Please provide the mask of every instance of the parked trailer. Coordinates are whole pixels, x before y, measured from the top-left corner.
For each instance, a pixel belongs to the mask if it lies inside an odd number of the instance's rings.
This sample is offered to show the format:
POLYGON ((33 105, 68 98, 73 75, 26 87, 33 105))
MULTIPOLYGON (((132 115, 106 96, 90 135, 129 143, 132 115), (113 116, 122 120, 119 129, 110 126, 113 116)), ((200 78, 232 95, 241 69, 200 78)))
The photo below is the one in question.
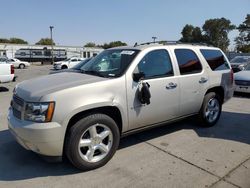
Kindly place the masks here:
MULTIPOLYGON (((52 50, 50 49, 45 48, 41 49, 34 49, 22 48, 18 50, 17 50, 15 54, 15 58, 16 58, 23 61, 34 62, 41 62, 42 64, 45 63, 49 62, 52 63, 52 50)), ((67 59, 67 53, 65 49, 54 49, 53 52, 53 56, 54 62, 59 61, 63 61, 61 60, 67 59)))

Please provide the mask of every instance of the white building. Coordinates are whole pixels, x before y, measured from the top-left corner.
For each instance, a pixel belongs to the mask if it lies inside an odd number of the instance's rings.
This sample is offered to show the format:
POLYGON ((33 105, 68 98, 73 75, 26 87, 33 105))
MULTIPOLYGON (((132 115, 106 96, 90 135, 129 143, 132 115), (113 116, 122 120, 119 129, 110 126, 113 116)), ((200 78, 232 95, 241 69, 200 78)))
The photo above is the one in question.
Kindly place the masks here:
MULTIPOLYGON (((52 47, 55 49, 62 49, 66 50, 68 58, 74 56, 82 57, 84 58, 88 58, 96 55, 102 51, 104 49, 98 48, 88 48, 80 46, 61 46, 57 45, 52 47)), ((6 56, 9 58, 14 58, 15 56, 15 52, 20 49, 22 48, 27 49, 42 49, 44 48, 51 49, 51 46, 49 45, 39 45, 21 44, 16 44, 0 43, 0 56, 6 56)))

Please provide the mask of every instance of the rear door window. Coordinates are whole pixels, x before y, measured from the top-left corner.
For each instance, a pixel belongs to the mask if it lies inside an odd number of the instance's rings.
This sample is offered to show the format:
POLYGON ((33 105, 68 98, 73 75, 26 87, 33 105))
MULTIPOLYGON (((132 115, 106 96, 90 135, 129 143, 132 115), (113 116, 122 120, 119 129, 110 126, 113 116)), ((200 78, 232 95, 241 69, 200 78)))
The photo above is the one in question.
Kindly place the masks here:
POLYGON ((202 66, 199 59, 198 58, 194 51, 193 51, 189 49, 175 49, 175 53, 177 60, 181 76, 182 75, 198 73, 202 71, 202 66))
POLYGON ((201 49, 200 51, 206 60, 210 67, 213 71, 225 70, 230 69, 230 67, 227 61, 224 56, 220 50, 205 49, 201 49))

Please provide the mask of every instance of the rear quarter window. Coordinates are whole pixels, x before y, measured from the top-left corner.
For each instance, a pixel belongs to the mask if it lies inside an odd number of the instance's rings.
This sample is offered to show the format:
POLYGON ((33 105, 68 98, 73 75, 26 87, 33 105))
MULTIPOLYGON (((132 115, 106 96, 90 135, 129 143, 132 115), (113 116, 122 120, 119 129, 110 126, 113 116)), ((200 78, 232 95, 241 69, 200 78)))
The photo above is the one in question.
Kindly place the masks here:
POLYGON ((225 70, 230 69, 230 67, 227 61, 221 51, 219 50, 205 49, 201 49, 200 51, 203 56, 206 60, 210 67, 213 71, 225 70))

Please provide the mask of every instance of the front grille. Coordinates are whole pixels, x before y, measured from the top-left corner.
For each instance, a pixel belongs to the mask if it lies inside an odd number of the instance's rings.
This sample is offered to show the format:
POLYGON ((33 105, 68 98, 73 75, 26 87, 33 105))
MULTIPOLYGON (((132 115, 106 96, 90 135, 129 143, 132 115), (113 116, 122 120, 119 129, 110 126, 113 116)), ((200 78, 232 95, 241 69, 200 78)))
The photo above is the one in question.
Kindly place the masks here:
POLYGON ((24 110, 25 103, 23 99, 22 99, 16 95, 13 95, 13 98, 11 104, 13 111, 13 115, 17 118, 21 120, 22 118, 22 114, 24 110))
POLYGON ((24 106, 24 100, 19 97, 16 95, 13 96, 13 101, 17 104, 22 107, 24 106))
POLYGON ((16 118, 21 119, 22 119, 22 113, 16 109, 14 107, 13 109, 13 114, 16 118))
POLYGON ((235 84, 238 85, 246 86, 250 86, 250 81, 239 80, 235 80, 235 84))

